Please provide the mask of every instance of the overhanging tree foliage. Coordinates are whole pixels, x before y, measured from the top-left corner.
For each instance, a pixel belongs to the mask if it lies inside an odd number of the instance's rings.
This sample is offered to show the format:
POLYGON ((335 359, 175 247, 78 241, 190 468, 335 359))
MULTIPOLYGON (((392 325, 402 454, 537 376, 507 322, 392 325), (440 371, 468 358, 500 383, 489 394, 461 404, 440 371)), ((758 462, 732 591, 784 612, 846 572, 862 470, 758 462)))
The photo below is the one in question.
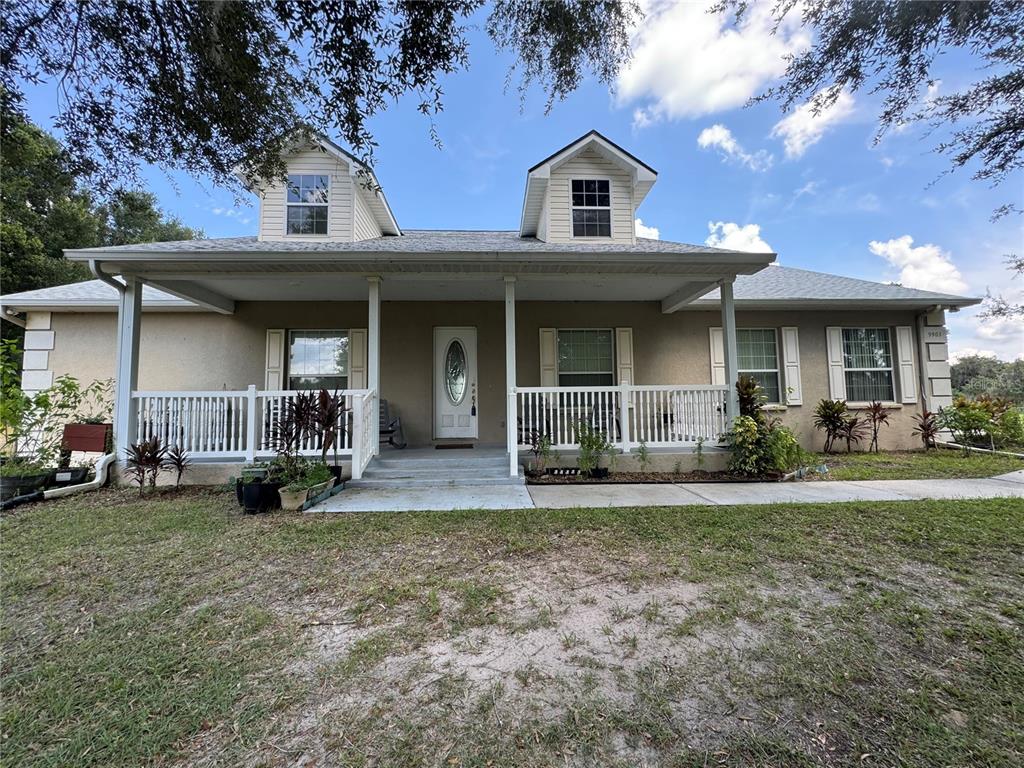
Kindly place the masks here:
MULTIPOLYGON (((756 100, 777 99, 785 110, 809 100, 819 111, 832 105, 842 91, 866 90, 883 95, 876 140, 889 130, 917 120, 945 133, 935 147, 950 157, 953 167, 974 166, 973 178, 998 184, 1024 166, 1024 2, 1017 0, 923 2, 915 0, 777 0, 772 13, 779 24, 790 14, 798 14, 803 24, 815 33, 812 47, 791 57, 781 83, 758 96, 756 100), (950 93, 943 90, 926 99, 927 87, 937 82, 936 62, 947 49, 957 49, 971 55, 977 62, 975 81, 950 93)), ((742 17, 748 5, 747 0, 722 0, 715 9, 742 17)), ((997 216, 1019 208, 1015 201, 998 208, 997 216)))
MULTIPOLYGON (((153 194, 141 191, 115 190, 104 203, 98 205, 81 184, 66 153, 54 138, 7 107, 0 92, 0 233, 0 289, 7 294, 89 279, 90 274, 83 265, 68 261, 63 256, 63 249, 155 241, 190 239, 203 234, 160 212, 153 194)), ((0 331, 4 339, 20 337, 20 328, 4 322, 0 331)))
MULTIPOLYGON (((212 177, 218 183, 238 185, 233 170, 244 161, 253 173, 266 178, 282 175, 281 145, 299 124, 330 134, 339 133, 355 152, 371 162, 374 143, 367 121, 403 94, 417 94, 420 111, 429 116, 443 109, 442 76, 468 66, 468 29, 484 0, 340 0, 197 2, 190 0, 14 0, 4 0, 0 42, 1 83, 14 95, 25 82, 58 81, 61 98, 57 122, 76 166, 104 190, 123 183, 140 161, 212 177)), ((497 48, 514 54, 523 88, 535 83, 547 90, 549 105, 574 90, 587 70, 609 85, 629 56, 629 35, 640 13, 635 1, 564 0, 560 2, 498 0, 486 17, 485 28, 497 48)))

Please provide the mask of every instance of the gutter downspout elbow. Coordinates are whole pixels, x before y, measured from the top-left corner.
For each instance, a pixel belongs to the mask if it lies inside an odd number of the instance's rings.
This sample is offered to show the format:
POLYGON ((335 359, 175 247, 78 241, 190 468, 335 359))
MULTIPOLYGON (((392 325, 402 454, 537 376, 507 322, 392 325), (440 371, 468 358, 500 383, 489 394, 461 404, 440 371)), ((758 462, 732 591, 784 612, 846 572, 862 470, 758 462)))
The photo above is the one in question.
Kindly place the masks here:
POLYGON ((114 288, 121 297, 125 292, 125 285, 102 270, 102 262, 91 258, 88 263, 90 270, 95 277, 114 288))

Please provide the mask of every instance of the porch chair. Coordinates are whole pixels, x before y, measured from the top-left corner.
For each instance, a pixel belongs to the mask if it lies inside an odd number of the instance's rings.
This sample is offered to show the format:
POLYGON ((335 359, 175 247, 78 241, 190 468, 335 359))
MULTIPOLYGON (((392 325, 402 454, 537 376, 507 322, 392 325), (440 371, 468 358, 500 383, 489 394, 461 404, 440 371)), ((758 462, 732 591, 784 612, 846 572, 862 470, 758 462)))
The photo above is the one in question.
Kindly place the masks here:
POLYGON ((385 399, 380 399, 379 404, 380 405, 379 438, 381 443, 386 442, 394 448, 404 449, 407 445, 399 416, 392 418, 390 413, 388 401, 385 399))

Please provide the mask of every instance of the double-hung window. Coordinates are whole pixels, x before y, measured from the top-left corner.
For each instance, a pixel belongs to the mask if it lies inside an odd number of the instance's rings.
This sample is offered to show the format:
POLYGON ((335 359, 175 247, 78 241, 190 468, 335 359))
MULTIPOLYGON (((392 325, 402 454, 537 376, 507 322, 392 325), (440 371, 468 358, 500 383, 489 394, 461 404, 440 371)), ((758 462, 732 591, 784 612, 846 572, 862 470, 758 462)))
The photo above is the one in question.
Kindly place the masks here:
POLYGON ((611 227, 610 181, 595 179, 573 179, 571 184, 573 237, 611 237, 611 227))
POLYGON ((890 332, 888 328, 842 328, 842 354, 847 400, 853 402, 892 402, 894 398, 894 386, 890 332))
POLYGON ((610 329, 559 329, 557 333, 558 367, 559 386, 610 386, 615 384, 614 349, 614 331, 610 329))
POLYGON ((286 232, 290 235, 327 235, 328 229, 329 178, 325 175, 289 175, 287 186, 287 205, 286 232))
POLYGON ((347 388, 349 368, 349 333, 345 330, 291 330, 289 334, 288 365, 288 388, 296 390, 307 389, 317 389, 338 390, 347 388))
POLYGON ((781 398, 776 330, 771 329, 737 329, 738 375, 751 377, 758 382, 768 403, 780 403, 781 398))

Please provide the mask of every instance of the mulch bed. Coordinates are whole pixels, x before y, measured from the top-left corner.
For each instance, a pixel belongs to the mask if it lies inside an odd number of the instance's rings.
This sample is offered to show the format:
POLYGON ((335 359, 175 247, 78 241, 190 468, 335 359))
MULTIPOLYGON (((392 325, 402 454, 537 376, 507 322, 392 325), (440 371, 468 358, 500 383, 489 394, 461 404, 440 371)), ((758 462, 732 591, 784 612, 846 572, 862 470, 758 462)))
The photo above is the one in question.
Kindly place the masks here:
POLYGON ((644 472, 610 472, 606 478, 592 478, 575 475, 556 475, 527 473, 526 478, 528 484, 537 485, 595 484, 662 484, 724 482, 732 483, 743 482, 760 482, 776 480, 778 477, 754 478, 723 472, 711 472, 703 470, 695 470, 690 472, 674 473, 644 472))

